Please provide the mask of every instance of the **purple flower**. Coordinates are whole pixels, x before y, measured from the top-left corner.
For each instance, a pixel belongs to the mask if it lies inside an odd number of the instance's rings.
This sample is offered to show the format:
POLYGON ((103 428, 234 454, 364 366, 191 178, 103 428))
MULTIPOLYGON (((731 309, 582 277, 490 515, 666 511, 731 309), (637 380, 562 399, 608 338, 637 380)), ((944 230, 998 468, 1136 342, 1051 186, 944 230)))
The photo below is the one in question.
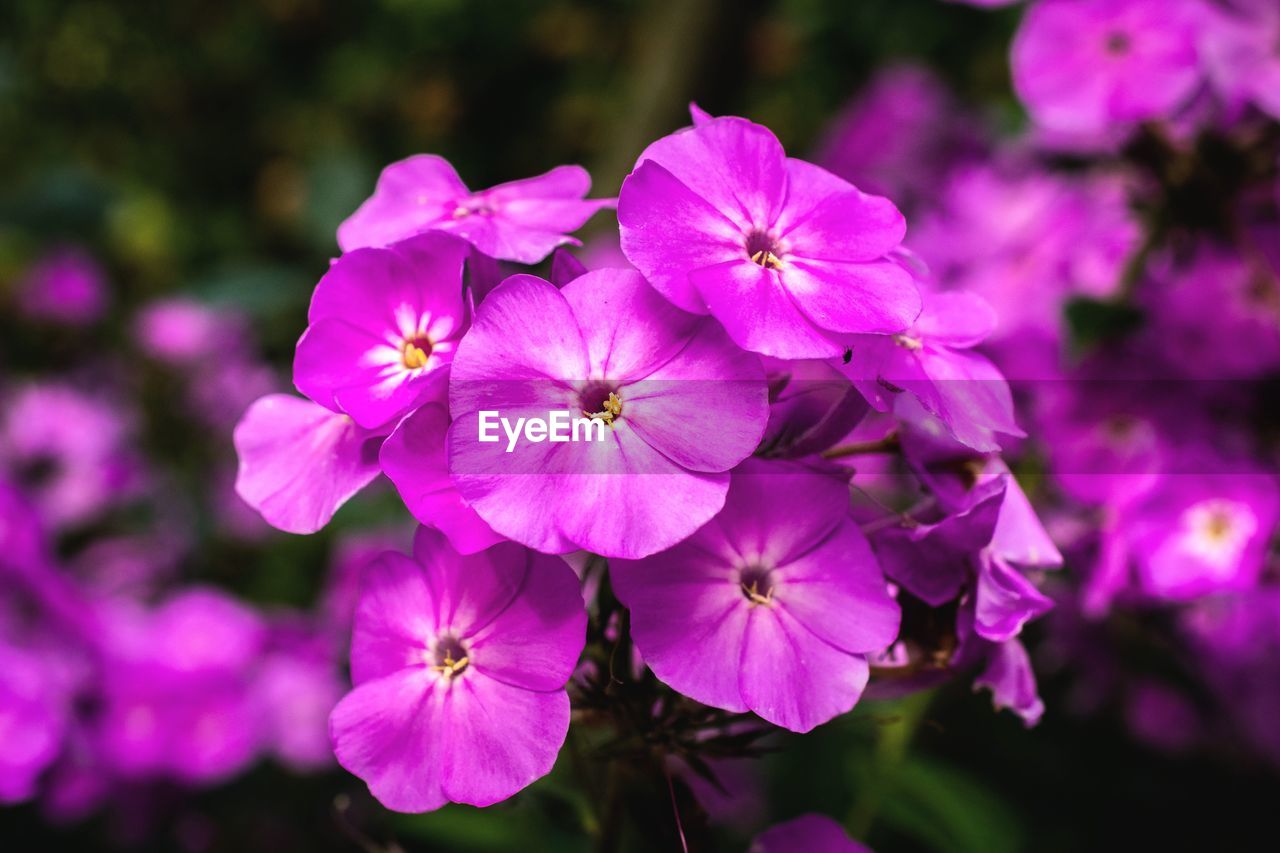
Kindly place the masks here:
POLYGON ((1035 677, 1025 648, 1019 640, 1011 639, 992 647, 984 670, 974 681, 974 689, 987 689, 991 691, 993 703, 997 709, 1009 709, 1018 715, 1028 727, 1037 725, 1044 713, 1044 704, 1039 696, 1035 677))
POLYGON ((982 152, 981 134, 960 110, 946 86, 933 72, 920 65, 897 65, 878 72, 835 121, 822 144, 817 163, 837 175, 870 192, 887 195, 910 210, 915 204, 934 199, 947 174, 963 161, 974 158, 982 152))
POLYGON ((868 195, 815 165, 786 157, 779 141, 765 128, 734 116, 707 120, 650 144, 623 185, 618 210, 623 252, 659 292, 686 311, 713 314, 738 344, 749 350, 783 358, 830 357, 843 351, 837 336, 850 333, 893 333, 906 328, 920 311, 919 296, 909 274, 886 256, 898 247, 905 231, 905 219, 888 199, 868 195))
POLYGON ((73 326, 83 326, 94 322, 102 316, 107 306, 107 286, 102 269, 88 254, 78 249, 70 248, 51 251, 29 270, 18 284, 18 300, 21 311, 29 318, 73 326))
POLYGON ((228 353, 242 350, 248 346, 248 336, 241 318, 192 299, 176 297, 156 301, 142 307, 134 321, 134 335, 140 347, 153 358, 177 367, 188 368, 209 360, 226 357, 228 353))
POLYGON ((899 395, 912 395, 927 413, 939 419, 957 440, 976 451, 985 452, 1000 450, 998 435, 1018 437, 1026 435, 1015 423, 1011 393, 1002 374, 987 358, 970 351, 990 334, 996 323, 995 313, 982 298, 963 292, 947 292, 928 295, 923 313, 909 330, 890 336, 859 336, 853 340, 844 371, 876 410, 894 412, 899 395))
POLYGON ((358 426, 349 416, 331 411, 309 401, 288 395, 275 394, 264 397, 252 404, 235 429, 234 442, 240 460, 235 491, 273 526, 292 533, 312 533, 322 528, 348 499, 365 487, 379 472, 377 455, 383 437, 358 426))
POLYGON ((1106 532, 1111 552, 1103 555, 1116 562, 1112 572, 1101 572, 1089 580, 1093 594, 1102 594, 1097 584, 1105 584, 1113 594, 1125 586, 1130 572, 1140 592, 1156 599, 1184 601, 1215 592, 1246 589, 1256 584, 1264 564, 1268 545, 1280 522, 1280 498, 1274 478, 1266 473, 1170 473, 1140 502, 1124 511, 1106 532))
POLYGON ((450 801, 485 806, 506 799, 550 771, 568 730, 570 706, 565 686, 583 648, 586 617, 576 578, 564 563, 506 542, 475 556, 462 557, 452 550, 441 535, 423 527, 416 538, 413 559, 390 551, 366 570, 352 638, 351 669, 355 688, 334 708, 329 725, 338 763, 364 780, 383 805, 396 811, 419 812, 435 809, 450 801))
POLYGON ((111 768, 125 777, 160 775, 204 784, 226 779, 248 766, 257 756, 263 732, 253 701, 251 674, 266 640, 265 627, 256 613, 217 590, 196 588, 180 591, 149 612, 130 602, 118 602, 103 613, 107 661, 104 667, 103 705, 97 734, 111 768))
POLYGON ((600 270, 585 274, 559 290, 543 280, 527 275, 513 276, 486 298, 453 363, 450 387, 453 422, 448 435, 450 472, 462 496, 498 534, 551 554, 586 549, 605 556, 642 557, 675 544, 711 518, 722 506, 731 468, 757 448, 767 419, 767 390, 757 358, 736 348, 714 321, 684 313, 660 297, 634 271, 600 270), (559 441, 528 426, 520 433, 522 419, 548 419, 555 412, 586 426, 581 441, 559 441), (491 417, 488 443, 480 440, 482 410, 507 419, 502 429, 491 417))
POLYGON ((463 554, 471 554, 486 549, 503 540, 476 512, 460 494, 449 473, 446 440, 450 419, 444 405, 432 403, 424 406, 401 422, 383 444, 379 456, 382 470, 396 486, 411 514, 423 524, 440 530, 448 539, 453 548, 463 554))
POLYGON ((955 171, 940 193, 934 189, 934 209, 914 218, 910 245, 927 261, 935 279, 949 289, 973 292, 994 305, 1000 322, 986 343, 1002 345, 997 360, 1008 377, 1052 375, 1057 366, 1063 325, 1062 302, 1074 293, 1100 298, 1111 295, 1140 239, 1142 231, 1128 205, 1126 182, 1110 175, 1076 175, 1069 178, 1041 171, 997 165, 968 165, 955 171), (1027 364, 1026 351, 1038 343, 1045 351, 1040 359, 1048 364, 1027 364))
POLYGON ((1205 242, 1189 257, 1161 259, 1153 268, 1149 290, 1143 300, 1152 319, 1148 347, 1160 352, 1181 377, 1210 380, 1246 379, 1269 375, 1280 368, 1280 268, 1263 255, 1247 260, 1232 250, 1205 242), (1248 340, 1247 348, 1238 344, 1248 340))
POLYGON ((479 192, 470 192, 447 161, 435 155, 416 155, 384 168, 373 195, 338 228, 338 242, 343 250, 384 246, 427 231, 446 231, 464 239, 485 254, 498 259, 528 264, 540 262, 559 245, 579 243, 566 235, 582 226, 596 211, 613 205, 612 199, 584 200, 591 183, 589 174, 579 166, 560 166, 540 176, 502 184, 479 192))
POLYGON ((13 646, 1 638, 0 641, 0 731, 0 804, 12 804, 29 799, 35 792, 38 780, 58 756, 70 721, 70 704, 66 689, 57 679, 47 676, 48 662, 45 656, 35 651, 13 646))
POLYGON ((327 721, 330 713, 344 693, 345 687, 323 638, 302 637, 278 644, 256 667, 251 689, 254 702, 264 726, 263 743, 282 763, 298 772, 328 767, 333 763, 333 753, 329 742, 327 721))
POLYGON ((630 609, 635 645, 656 676, 677 691, 705 704, 737 712, 751 710, 767 721, 802 733, 853 708, 870 675, 865 654, 885 648, 896 636, 901 615, 865 537, 850 517, 847 481, 793 462, 750 460, 735 470, 723 511, 693 535, 670 550, 639 561, 612 560, 611 575, 617 596, 630 609))
POLYGON ((850 838, 840 824, 826 816, 818 814, 808 814, 776 825, 757 836, 749 849, 749 853, 872 853, 871 849, 850 838))
POLYGON ((0 430, 0 464, 8 468, 11 477, 22 487, 49 526, 59 528, 85 523, 102 511, 135 495, 142 481, 141 464, 128 446, 130 423, 124 412, 109 402, 87 395, 65 384, 37 384, 18 389, 5 403, 0 430))
POLYGON ((1115 125, 1127 125, 1148 119, 1168 117, 1191 96, 1200 79, 1196 42, 1199 7, 1191 0, 1044 0, 1029 9, 1013 42, 1011 62, 1015 90, 1036 121, 1050 130, 1099 135, 1115 125))
POLYGON ((770 418, 758 454, 797 458, 826 450, 849 434, 868 412, 868 403, 847 378, 827 362, 818 360, 788 361, 763 358, 770 384, 770 418))
POLYGON ((462 282, 463 266, 469 252, 465 243, 447 235, 431 232, 382 249, 355 250, 336 260, 315 289, 308 316, 309 327, 298 343, 294 363, 295 384, 302 393, 326 408, 347 413, 360 426, 373 430, 409 412, 435 391, 443 392, 442 376, 466 327, 462 282))
POLYGON ((1280 7, 1269 0, 1227 0, 1212 7, 1202 34, 1202 50, 1208 75, 1214 87, 1231 108, 1242 103, 1250 103, 1275 118, 1280 118, 1280 51, 1275 46, 1280 43, 1280 7))

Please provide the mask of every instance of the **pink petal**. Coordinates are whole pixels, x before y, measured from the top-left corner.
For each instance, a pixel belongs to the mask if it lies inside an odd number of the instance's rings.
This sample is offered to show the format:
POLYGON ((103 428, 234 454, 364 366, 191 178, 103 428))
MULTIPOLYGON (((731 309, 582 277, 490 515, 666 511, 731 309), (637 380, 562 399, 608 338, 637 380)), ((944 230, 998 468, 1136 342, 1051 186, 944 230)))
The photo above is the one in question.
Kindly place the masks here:
POLYGON ((869 667, 864 657, 840 651, 812 634, 783 609, 760 605, 751 609, 739 660, 739 681, 742 698, 751 710, 764 719, 792 731, 802 733, 853 709, 869 678, 869 667))
POLYGON ((732 221, 743 234, 754 228, 766 228, 774 222, 784 198, 786 185, 785 156, 782 146, 768 128, 737 117, 720 117, 655 141, 638 158, 638 165, 650 160, 665 168, 690 190, 732 221))
POLYGON ((696 541, 686 541, 655 559, 639 561, 616 560, 610 562, 610 578, 620 599, 632 612, 632 635, 645 662, 662 682, 695 700, 716 707, 739 712, 747 709, 739 689, 737 667, 750 606, 742 594, 734 570, 718 555, 708 555, 696 541))
POLYGON ((702 297, 688 277, 693 271, 739 258, 747 260, 745 237, 742 227, 684 185, 667 169, 655 162, 643 162, 624 182, 619 196, 618 209, 621 248, 628 261, 636 267, 661 294, 681 309, 696 313, 707 313, 702 297))
POLYGON ((250 406, 235 429, 234 442, 239 458, 236 492, 274 527, 293 533, 312 533, 323 527, 341 505, 375 478, 379 471, 375 454, 381 439, 356 425, 347 415, 336 414, 309 401, 287 395, 267 395, 250 406))
POLYGON ((534 555, 522 587, 506 608, 484 627, 469 637, 471 656, 478 672, 509 685, 537 691, 562 690, 576 666, 585 641, 586 615, 577 576, 560 557, 534 555))
POLYGON ((643 378, 657 366, 668 362, 684 348, 699 325, 699 318, 677 308, 659 294, 634 270, 602 269, 586 273, 563 287, 561 292, 571 308, 585 341, 589 359, 589 376, 619 381, 643 378), (644 317, 644 322, 628 322, 633 318, 644 317))
POLYGON ((848 519, 817 547, 776 569, 776 606, 784 609, 815 635, 839 649, 854 653, 876 652, 889 646, 897 636, 901 615, 900 608, 888 593, 886 581, 868 543, 856 524, 848 519))
POLYGON ((448 688, 424 667, 401 670, 359 685, 338 703, 330 717, 330 736, 338 763, 366 782, 371 793, 387 808, 403 812, 423 812, 438 808, 448 801, 441 783, 445 776, 444 755, 450 744, 446 706, 448 688))
POLYGON ((805 258, 834 259, 845 262, 865 262, 881 258, 900 244, 906 232, 905 218, 887 198, 866 194, 817 166, 790 158, 787 162, 788 184, 787 203, 775 226, 779 235, 789 246, 788 253, 805 258))
POLYGON ((708 310, 720 321, 731 338, 740 346, 750 351, 787 359, 826 358, 840 355, 844 348, 810 320, 784 285, 779 273, 756 264, 744 257, 694 271, 689 274, 689 279, 706 304, 708 310))
POLYGON ((357 685, 391 674, 407 667, 418 667, 427 663, 428 642, 438 631, 438 593, 433 590, 430 580, 419 563, 403 555, 388 551, 366 566, 360 581, 360 596, 354 618, 350 653, 352 680, 357 685))
POLYGON ((567 734, 570 720, 570 703, 566 691, 538 692, 508 685, 477 672, 473 675, 465 675, 451 684, 444 711, 444 720, 434 736, 441 739, 443 791, 451 801, 484 807, 508 798, 550 772, 567 734))
POLYGON ((491 529, 459 493, 449 473, 445 440, 450 420, 444 405, 432 403, 424 406, 400 423, 383 444, 379 456, 382 470, 395 485, 411 514, 421 523, 438 529, 446 535, 454 549, 463 554, 475 553, 502 541, 502 537, 491 529))
POLYGON ((425 230, 441 219, 451 215, 458 199, 467 196, 469 192, 451 165, 443 158, 433 155, 417 155, 385 167, 379 178, 373 195, 350 217, 339 226, 337 234, 340 247, 346 252, 363 247, 384 246, 425 230))
POLYGON ((787 291, 809 319, 823 329, 846 334, 889 334, 904 331, 915 321, 921 310, 920 294, 910 274, 897 263, 888 260, 858 263, 787 256, 780 277, 787 291))

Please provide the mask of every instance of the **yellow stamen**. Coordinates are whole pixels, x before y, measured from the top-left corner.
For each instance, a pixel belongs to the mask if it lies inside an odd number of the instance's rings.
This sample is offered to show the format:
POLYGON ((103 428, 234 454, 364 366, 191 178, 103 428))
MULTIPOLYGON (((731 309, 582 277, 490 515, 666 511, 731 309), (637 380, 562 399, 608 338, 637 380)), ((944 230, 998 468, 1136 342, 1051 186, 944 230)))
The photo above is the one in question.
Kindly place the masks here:
POLYGON ((922 347, 922 340, 902 334, 896 334, 891 337, 897 345, 911 351, 919 351, 922 347))
POLYGON ((427 351, 414 342, 406 342, 403 349, 402 356, 402 361, 405 368, 411 370, 420 369, 426 366, 429 357, 427 351))
POLYGON ((762 267, 775 270, 781 269, 782 264, 780 258, 770 251, 762 248, 751 255, 751 260, 762 267))
POLYGON ((464 670, 469 665, 469 657, 465 656, 455 662, 452 658, 451 652, 446 652, 443 663, 430 666, 432 670, 442 672, 446 678, 452 678, 464 670))
POLYGON ((610 392, 607 399, 602 404, 602 411, 593 413, 583 410, 583 415, 589 418, 602 420, 603 422, 612 427, 614 418, 620 416, 622 412, 622 401, 615 392, 610 392))
POLYGON ((759 593, 759 580, 753 580, 749 586, 743 584, 743 592, 753 605, 763 604, 772 606, 772 589, 763 594, 759 593))

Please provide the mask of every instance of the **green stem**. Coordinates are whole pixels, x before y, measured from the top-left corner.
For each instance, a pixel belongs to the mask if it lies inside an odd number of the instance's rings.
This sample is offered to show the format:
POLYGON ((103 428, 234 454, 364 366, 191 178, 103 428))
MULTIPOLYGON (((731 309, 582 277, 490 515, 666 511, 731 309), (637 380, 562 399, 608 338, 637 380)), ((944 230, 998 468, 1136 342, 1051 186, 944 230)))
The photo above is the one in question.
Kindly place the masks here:
POLYGON ((885 791, 893 787, 895 777, 906 756, 934 695, 933 690, 910 694, 897 702, 898 717, 883 724, 878 730, 870 767, 858 789, 858 797, 846 819, 846 827, 854 838, 863 839, 869 834, 881 807, 885 791))
POLYGON ((895 432, 890 432, 881 439, 852 443, 831 448, 820 455, 827 459, 834 459, 862 455, 876 454, 896 451, 900 445, 899 435, 895 432))

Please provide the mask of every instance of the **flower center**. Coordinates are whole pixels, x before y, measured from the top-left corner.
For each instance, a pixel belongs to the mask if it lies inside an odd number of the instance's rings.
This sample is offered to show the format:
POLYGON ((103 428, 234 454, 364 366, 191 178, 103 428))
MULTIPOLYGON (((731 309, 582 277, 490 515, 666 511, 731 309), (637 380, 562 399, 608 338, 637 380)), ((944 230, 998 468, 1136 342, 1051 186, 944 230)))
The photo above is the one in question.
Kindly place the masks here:
POLYGON ((919 351, 923 346, 922 339, 904 334, 895 334, 891 337, 895 344, 909 351, 919 351))
POLYGON ((761 566, 749 566, 739 571, 739 581, 740 589, 744 597, 752 606, 761 605, 773 606, 772 594, 775 588, 771 578, 771 570, 761 566))
POLYGON ((1128 53, 1131 46, 1131 40, 1128 34, 1120 31, 1115 31, 1107 35, 1105 42, 1105 48, 1108 53, 1114 56, 1120 56, 1128 53))
POLYGON ((1209 562, 1217 565, 1226 566, 1237 561, 1258 527, 1256 519, 1247 506, 1235 501, 1220 499, 1210 499, 1191 506, 1184 513, 1182 519, 1185 541, 1190 551, 1209 562))
POLYGON ((466 647, 456 638, 449 634, 438 639, 435 645, 433 655, 435 662, 431 667, 432 670, 439 672, 448 680, 458 676, 466 670, 470 662, 466 647))
POLYGON ((404 341, 401 347, 402 365, 409 370, 416 370, 425 367, 432 352, 432 342, 427 336, 415 336, 404 341))
POLYGON ((472 215, 480 215, 487 216, 493 213, 492 207, 486 203, 482 201, 474 199, 470 199, 459 202, 452 214, 454 219, 460 219, 472 215))
POLYGON ((580 399, 583 415, 589 418, 602 420, 606 424, 612 427, 615 419, 621 416, 623 408, 623 401, 618 395, 616 389, 611 386, 596 383, 589 386, 581 392, 580 399), (600 411, 591 411, 598 404, 594 401, 599 401, 600 411))
POLYGON ((782 253, 777 241, 772 234, 761 231, 753 231, 747 238, 745 245, 745 251, 752 261, 763 268, 776 270, 781 269, 782 265, 781 257, 782 253))

